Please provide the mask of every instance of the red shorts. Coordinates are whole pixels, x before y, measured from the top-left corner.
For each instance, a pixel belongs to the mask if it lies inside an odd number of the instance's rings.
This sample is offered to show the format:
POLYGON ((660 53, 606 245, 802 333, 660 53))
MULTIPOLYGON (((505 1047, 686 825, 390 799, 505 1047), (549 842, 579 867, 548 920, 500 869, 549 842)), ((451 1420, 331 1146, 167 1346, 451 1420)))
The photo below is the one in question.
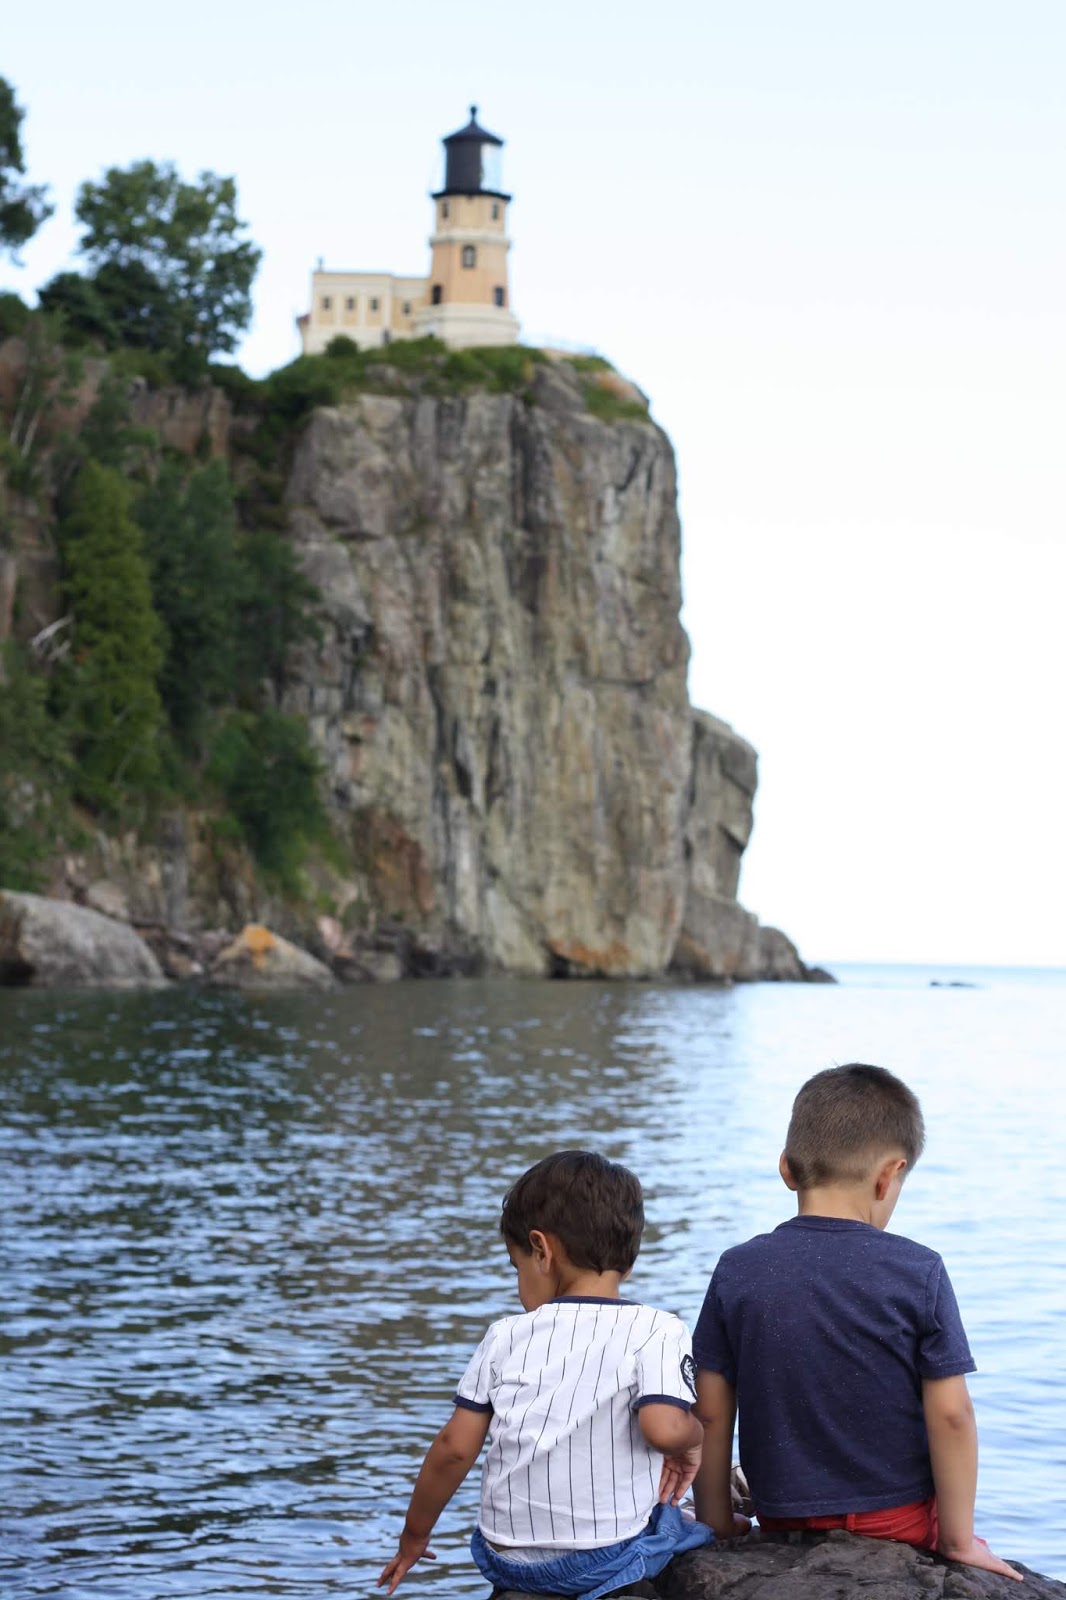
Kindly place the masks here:
POLYGON ((893 1539, 935 1551, 938 1533, 936 1499, 932 1497, 925 1500, 901 1506, 857 1513, 791 1518, 765 1517, 757 1513, 760 1528, 768 1532, 789 1531, 821 1531, 840 1528, 873 1538, 893 1539))

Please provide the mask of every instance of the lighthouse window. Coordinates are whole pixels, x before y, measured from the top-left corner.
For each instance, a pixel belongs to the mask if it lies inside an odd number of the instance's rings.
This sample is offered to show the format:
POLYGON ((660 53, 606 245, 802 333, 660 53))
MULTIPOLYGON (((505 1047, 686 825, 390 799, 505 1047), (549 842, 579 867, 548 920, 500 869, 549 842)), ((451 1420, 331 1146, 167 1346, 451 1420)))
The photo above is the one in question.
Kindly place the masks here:
POLYGON ((463 268, 474 268, 476 265, 476 247, 472 245, 464 245, 462 251, 462 264, 463 268))
POLYGON ((441 304, 443 299, 443 292, 442 285, 438 284, 433 284, 431 291, 431 304, 436 305, 441 304))
POLYGON ((498 202, 493 202, 491 208, 491 216, 494 221, 499 219, 500 210, 498 202))
POLYGON ((447 220, 450 215, 450 207, 449 202, 446 200, 441 203, 441 216, 443 220, 447 220))
POLYGON ((505 304, 505 291, 503 287, 495 287, 493 292, 494 296, 494 305, 502 308, 505 304))

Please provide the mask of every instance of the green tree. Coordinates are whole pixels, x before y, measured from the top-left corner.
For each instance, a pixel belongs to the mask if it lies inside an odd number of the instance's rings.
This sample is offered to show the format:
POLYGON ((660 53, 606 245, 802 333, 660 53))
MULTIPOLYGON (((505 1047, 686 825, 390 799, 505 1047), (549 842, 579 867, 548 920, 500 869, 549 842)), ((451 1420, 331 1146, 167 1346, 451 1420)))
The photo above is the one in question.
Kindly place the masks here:
POLYGON ((78 475, 62 530, 62 550, 66 574, 65 594, 73 616, 74 648, 64 694, 78 766, 76 786, 79 797, 96 806, 118 810, 127 791, 149 788, 158 780, 162 709, 156 682, 163 660, 159 623, 153 607, 142 533, 129 514, 129 489, 117 471, 89 460, 78 475))
POLYGON ((40 889, 46 862, 70 827, 69 798, 72 764, 62 725, 48 714, 48 679, 33 671, 19 647, 9 640, 0 650, 0 886, 15 890, 40 889))
POLYGON ((196 746, 207 712, 233 696, 237 653, 237 607, 242 577, 236 549, 236 524, 232 486, 226 464, 219 459, 193 472, 185 482, 180 467, 168 461, 136 504, 135 515, 145 534, 154 604, 165 632, 165 656, 158 684, 176 736, 186 748, 196 746))
POLYGON ((13 88, 7 80, 0 76, 0 253, 5 253, 16 259, 19 250, 33 235, 54 209, 47 199, 47 187, 24 184, 25 163, 21 139, 21 126, 25 112, 17 105, 13 88))
POLYGON ((261 865, 291 891, 297 889, 299 868, 309 842, 326 837, 327 828, 319 790, 319 764, 308 742, 306 725, 300 720, 268 709, 258 713, 234 712, 219 729, 208 773, 225 798, 235 830, 248 845, 261 865))
MULTIPOLYGON (((74 308, 82 326, 94 323, 105 342, 141 344, 172 354, 183 377, 201 374, 212 354, 234 350, 252 315, 251 288, 262 253, 245 235, 246 224, 238 218, 235 180, 204 171, 196 182, 185 182, 172 164, 143 160, 125 169, 110 168, 98 183, 86 182, 79 192, 75 213, 84 228, 79 248, 89 264, 95 297, 83 297, 74 308)), ((78 300, 68 275, 61 275, 42 291, 44 299, 78 300)))
POLYGON ((321 632, 311 609, 319 593, 300 570, 290 542, 273 529, 257 529, 246 533, 238 545, 241 564, 237 669, 239 681, 248 687, 270 684, 276 704, 281 699, 287 655, 297 645, 318 638, 321 632))

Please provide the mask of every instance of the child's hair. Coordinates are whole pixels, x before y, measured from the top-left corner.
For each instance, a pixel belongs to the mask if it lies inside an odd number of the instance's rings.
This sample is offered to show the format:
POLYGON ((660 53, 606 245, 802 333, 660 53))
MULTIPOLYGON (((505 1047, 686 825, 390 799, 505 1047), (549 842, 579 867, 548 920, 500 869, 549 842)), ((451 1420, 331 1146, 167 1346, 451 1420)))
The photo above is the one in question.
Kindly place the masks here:
POLYGON ((801 1191, 828 1182, 856 1182, 866 1177, 872 1162, 891 1151, 902 1150, 909 1169, 916 1163, 924 1147, 925 1129, 920 1105, 915 1095, 902 1081, 883 1068, 858 1062, 821 1071, 804 1084, 795 1099, 785 1145, 785 1155, 793 1179, 801 1191))
POLYGON ((644 1225, 643 1197, 640 1182, 630 1170, 590 1151, 566 1150, 546 1157, 525 1172, 508 1191, 503 1203, 500 1227, 504 1239, 529 1253, 532 1230, 556 1235, 574 1266, 601 1272, 612 1270, 625 1274, 632 1268, 638 1253, 644 1225))

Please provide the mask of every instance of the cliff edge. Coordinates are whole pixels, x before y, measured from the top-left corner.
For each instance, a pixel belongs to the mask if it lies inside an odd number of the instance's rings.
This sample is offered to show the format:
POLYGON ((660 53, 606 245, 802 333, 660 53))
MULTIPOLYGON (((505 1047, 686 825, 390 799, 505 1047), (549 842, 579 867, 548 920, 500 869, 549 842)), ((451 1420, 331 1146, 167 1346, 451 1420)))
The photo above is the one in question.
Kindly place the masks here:
POLYGON ((382 921, 402 926, 420 949, 529 974, 649 976, 674 968, 697 978, 800 978, 806 971, 788 940, 760 926, 736 904, 740 859, 751 829, 756 753, 725 724, 691 709, 687 695, 688 641, 680 624, 680 544, 674 456, 667 437, 633 404, 608 421, 589 410, 582 371, 564 362, 536 364, 524 393, 364 394, 313 414, 299 443, 288 488, 290 527, 304 569, 322 595, 322 642, 294 662, 284 706, 306 718, 326 767, 332 814, 352 841, 360 868, 346 916, 369 937, 382 921))

